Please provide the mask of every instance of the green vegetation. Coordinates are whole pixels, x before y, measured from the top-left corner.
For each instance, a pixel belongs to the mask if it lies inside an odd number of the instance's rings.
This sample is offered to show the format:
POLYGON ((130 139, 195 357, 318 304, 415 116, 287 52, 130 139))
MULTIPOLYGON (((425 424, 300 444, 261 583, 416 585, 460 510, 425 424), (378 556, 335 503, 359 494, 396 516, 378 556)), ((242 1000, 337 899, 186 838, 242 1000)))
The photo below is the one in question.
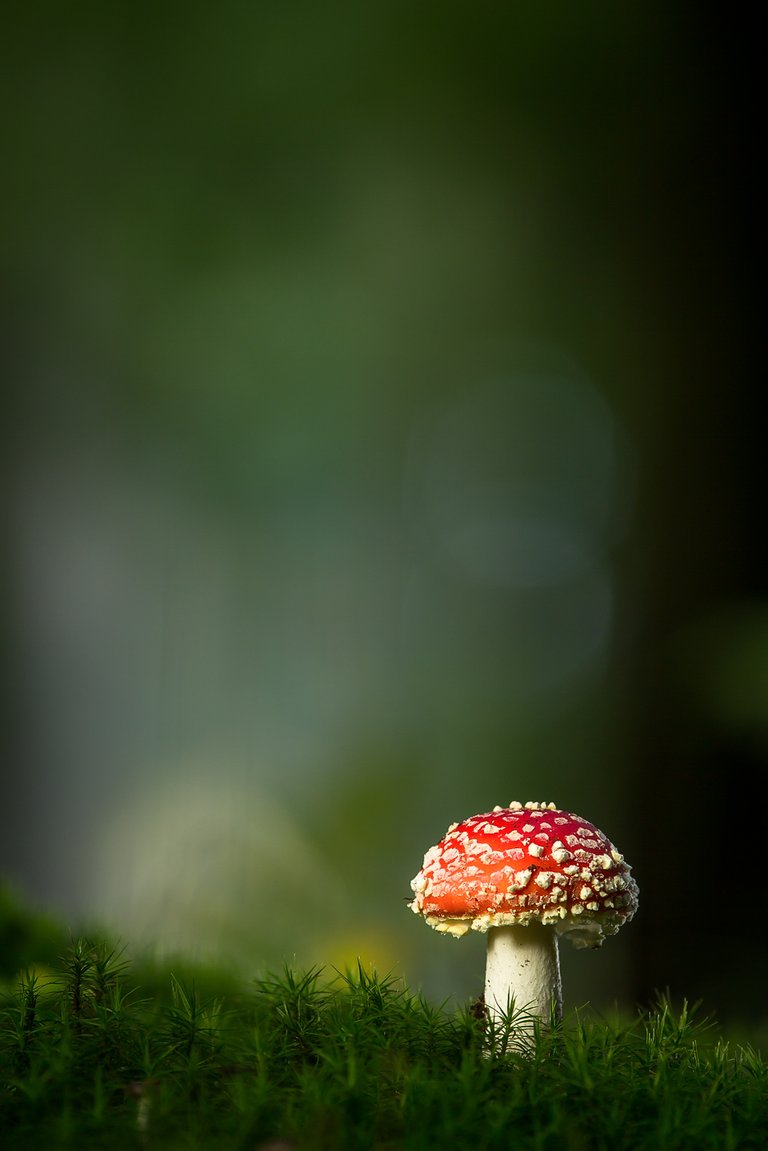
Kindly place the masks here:
POLYGON ((223 984, 215 996, 188 977, 134 968, 109 944, 82 939, 72 944, 55 971, 28 973, 4 995, 0 1020, 0 1141, 5 1149, 63 1148, 262 1149, 338 1151, 461 1148, 664 1151, 762 1148, 768 1131, 768 1065, 752 1047, 729 1045, 710 1023, 697 1021, 685 1005, 675 1010, 664 1000, 632 1022, 610 1022, 576 1014, 549 1033, 535 1035, 528 1051, 513 1050, 507 1041, 515 1018, 494 1038, 492 1055, 477 1004, 454 1012, 435 1007, 394 980, 359 970, 347 973, 291 972, 244 987, 223 984))

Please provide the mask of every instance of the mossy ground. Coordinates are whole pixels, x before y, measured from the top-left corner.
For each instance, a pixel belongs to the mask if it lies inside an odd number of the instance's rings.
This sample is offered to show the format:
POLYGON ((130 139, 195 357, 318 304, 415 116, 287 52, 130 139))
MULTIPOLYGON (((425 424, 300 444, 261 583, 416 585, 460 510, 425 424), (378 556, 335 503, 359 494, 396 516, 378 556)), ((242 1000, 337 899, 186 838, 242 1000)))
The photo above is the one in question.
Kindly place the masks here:
POLYGON ((396 981, 359 969, 345 974, 291 971, 244 987, 222 984, 219 995, 187 977, 132 968, 108 943, 74 942, 55 971, 25 976, 5 995, 0 1018, 0 1142, 7 1151, 60 1148, 132 1148, 311 1151, 413 1151, 436 1148, 644 1151, 765 1148, 768 1137, 768 1065, 752 1047, 727 1043, 714 1026, 662 1001, 633 1020, 608 1022, 577 1013, 552 1030, 535 1036, 525 1052, 508 1043, 509 1033, 498 1034, 491 1046, 477 1005, 451 1011, 432 1005, 396 981))

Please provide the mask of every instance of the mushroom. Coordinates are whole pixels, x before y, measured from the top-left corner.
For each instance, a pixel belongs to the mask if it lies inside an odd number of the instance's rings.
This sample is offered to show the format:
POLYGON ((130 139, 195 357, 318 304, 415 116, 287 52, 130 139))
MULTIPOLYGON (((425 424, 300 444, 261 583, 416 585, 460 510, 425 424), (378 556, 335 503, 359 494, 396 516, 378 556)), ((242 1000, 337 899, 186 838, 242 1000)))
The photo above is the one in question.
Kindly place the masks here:
POLYGON ((545 1024, 563 1017, 558 942, 562 934, 577 948, 601 946, 606 936, 615 934, 637 909, 638 889, 626 861, 604 834, 580 815, 558 809, 554 804, 513 802, 507 808, 499 807, 451 825, 445 837, 426 853, 421 871, 410 883, 415 897, 408 906, 436 930, 460 938, 471 930, 488 933, 484 1004, 490 1019, 498 1025, 512 1009, 526 1012, 528 1032, 537 1018, 545 1024))

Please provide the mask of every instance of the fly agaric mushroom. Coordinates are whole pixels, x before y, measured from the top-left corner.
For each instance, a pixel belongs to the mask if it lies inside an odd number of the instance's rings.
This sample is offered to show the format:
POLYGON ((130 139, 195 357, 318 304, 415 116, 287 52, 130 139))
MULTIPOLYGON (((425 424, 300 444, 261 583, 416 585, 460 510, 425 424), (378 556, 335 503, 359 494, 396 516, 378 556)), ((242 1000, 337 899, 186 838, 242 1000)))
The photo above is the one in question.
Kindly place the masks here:
POLYGON ((603 833, 581 816, 556 808, 554 804, 515 802, 452 825, 442 841, 427 852, 421 871, 410 883, 415 897, 409 905, 430 927, 458 938, 473 930, 488 933, 484 1005, 491 1019, 499 1022, 512 1006, 545 1022, 563 1017, 558 941, 562 934, 577 948, 596 947, 635 915, 639 890, 623 857, 603 833))

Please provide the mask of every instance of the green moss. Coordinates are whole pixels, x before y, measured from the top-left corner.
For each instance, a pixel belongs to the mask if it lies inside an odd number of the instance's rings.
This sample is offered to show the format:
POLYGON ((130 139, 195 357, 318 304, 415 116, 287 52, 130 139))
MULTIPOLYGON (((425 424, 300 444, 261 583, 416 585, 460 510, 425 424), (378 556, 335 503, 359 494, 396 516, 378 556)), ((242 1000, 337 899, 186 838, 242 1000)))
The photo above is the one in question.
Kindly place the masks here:
POLYGON ((5 995, 0 1018, 0 1128, 4 1149, 67 1148, 249 1149, 266 1148, 271 1141, 307 1151, 414 1151, 436 1147, 571 1151, 758 1149, 768 1129, 768 1066, 749 1046, 730 1046, 712 1025, 663 1000, 634 1020, 612 1023, 577 1014, 552 1031, 536 1035, 526 1054, 507 1045, 512 1018, 490 1054, 480 1012, 470 1006, 455 1013, 433 1006, 394 980, 366 972, 292 971, 244 987, 222 983, 219 995, 201 995, 196 983, 168 972, 160 983, 156 971, 143 988, 136 972, 110 944, 82 939, 71 945, 51 979, 26 975, 5 995))

